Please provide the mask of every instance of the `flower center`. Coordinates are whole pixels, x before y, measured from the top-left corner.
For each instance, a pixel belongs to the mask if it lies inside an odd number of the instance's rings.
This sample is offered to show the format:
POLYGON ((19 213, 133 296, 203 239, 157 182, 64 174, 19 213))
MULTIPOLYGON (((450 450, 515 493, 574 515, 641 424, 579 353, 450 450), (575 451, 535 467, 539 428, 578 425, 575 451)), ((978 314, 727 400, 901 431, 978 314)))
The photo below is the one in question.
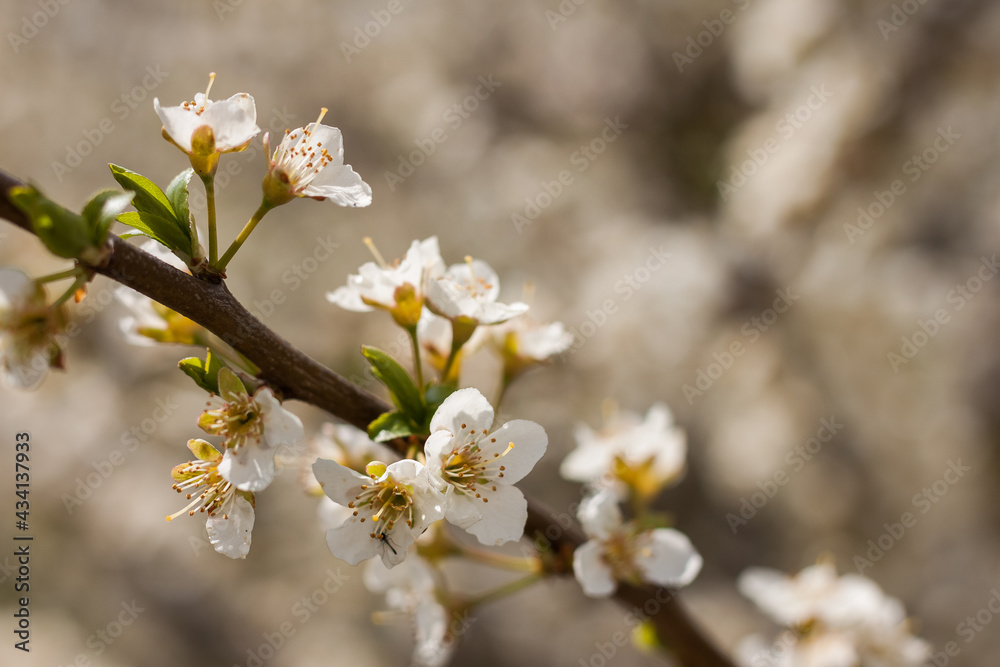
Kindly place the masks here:
POLYGON ((232 449, 234 454, 250 440, 258 440, 263 436, 264 424, 261 415, 261 409, 255 399, 248 394, 245 394, 215 410, 209 410, 204 413, 200 425, 209 434, 222 436, 225 440, 227 448, 232 449))
POLYGON ((313 132, 327 112, 327 108, 322 108, 321 112, 316 121, 299 130, 292 132, 286 129, 286 138, 279 147, 280 155, 273 160, 278 164, 287 182, 295 189, 305 188, 316 176, 320 171, 333 161, 333 156, 323 147, 321 142, 312 140, 313 132))
MULTIPOLYGON (((479 486, 489 486, 494 493, 497 489, 495 482, 504 477, 505 466, 501 464, 502 458, 512 451, 515 446, 511 441, 503 452, 495 453, 491 456, 485 456, 479 444, 476 432, 469 432, 470 440, 463 445, 455 448, 442 468, 442 476, 461 493, 474 496, 486 503, 489 499, 483 496, 479 486)), ((484 428, 482 435, 487 434, 484 428)), ((463 423, 462 430, 467 427, 463 423)), ((496 442, 493 437, 490 442, 496 442)))
POLYGON ((360 511, 371 512, 371 517, 362 517, 359 521, 363 522, 368 518, 375 524, 369 536, 373 539, 385 540, 388 546, 394 549, 388 541, 387 533, 393 530, 397 521, 403 520, 410 529, 414 526, 415 511, 410 490, 407 486, 399 483, 391 478, 371 485, 361 485, 361 491, 352 502, 348 503, 348 507, 354 510, 353 515, 358 516, 360 511))
POLYGON ((167 517, 168 522, 186 512, 191 516, 197 512, 206 512, 210 516, 214 516, 217 512, 236 492, 235 486, 223 478, 217 469, 218 461, 193 461, 177 467, 174 472, 175 478, 182 480, 172 486, 179 493, 187 492, 185 498, 191 501, 187 506, 174 514, 167 517), (205 489, 197 496, 194 492, 204 485, 205 489))

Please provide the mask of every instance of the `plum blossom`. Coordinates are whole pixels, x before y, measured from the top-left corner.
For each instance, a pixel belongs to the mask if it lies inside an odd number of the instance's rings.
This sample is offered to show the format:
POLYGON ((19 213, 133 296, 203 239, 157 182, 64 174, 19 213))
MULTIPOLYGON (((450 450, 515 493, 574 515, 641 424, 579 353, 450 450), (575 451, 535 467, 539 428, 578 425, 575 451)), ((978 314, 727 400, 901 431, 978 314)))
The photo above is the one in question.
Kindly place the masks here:
POLYGON ((409 547, 429 525, 443 516, 443 497, 431 484, 423 465, 411 459, 406 459, 387 465, 377 462, 370 463, 365 476, 331 460, 319 459, 313 465, 314 473, 325 493, 336 503, 354 510, 341 525, 327 531, 327 544, 333 555, 353 565, 379 555, 386 567, 390 568, 404 561, 409 547))
POLYGON ((527 515, 527 504, 522 492, 513 485, 527 475, 544 453, 548 442, 544 429, 533 421, 515 419, 490 432, 494 417, 494 410, 482 394, 473 387, 453 392, 440 406, 431 419, 429 436, 425 444, 428 471, 433 482, 445 495, 445 518, 478 538, 482 544, 499 545, 522 537, 527 515))
POLYGON ((573 341, 573 335, 567 331, 561 321, 542 325, 526 314, 510 319, 496 326, 478 329, 469 346, 473 349, 489 344, 501 356, 504 366, 504 377, 508 383, 532 368, 547 363, 552 357, 569 349, 573 341))
POLYGON ((369 238, 366 242, 376 255, 378 262, 368 262, 361 266, 358 273, 349 276, 347 284, 327 294, 327 300, 347 310, 358 312, 369 312, 377 308, 388 311, 402 327, 413 327, 420 321, 424 300, 425 283, 444 274, 444 263, 440 255, 437 237, 431 237, 423 241, 413 241, 404 259, 388 265, 375 250, 369 238))
POLYGON ((20 389, 34 389, 41 383, 50 368, 63 369, 63 353, 57 337, 64 331, 67 319, 64 308, 60 305, 48 305, 44 288, 18 269, 0 269, 0 372, 6 385, 20 389))
POLYGON ((221 404, 203 413, 198 425, 209 434, 223 436, 226 450, 218 467, 220 474, 242 491, 260 491, 269 485, 274 475, 274 457, 278 446, 293 446, 303 438, 303 427, 299 417, 284 409, 269 387, 261 387, 251 396, 236 374, 224 367, 218 374, 221 404))
POLYGON ((340 130, 320 123, 327 110, 323 108, 316 122, 294 130, 288 130, 272 154, 268 134, 264 139, 265 153, 270 154, 267 173, 262 184, 265 202, 271 207, 286 203, 297 197, 309 197, 320 200, 327 199, 341 206, 368 207, 372 201, 371 187, 348 165, 344 164, 343 136, 340 130))
POLYGON ((252 492, 238 490, 234 484, 224 478, 219 470, 223 457, 222 453, 203 440, 190 440, 188 446, 197 460, 176 466, 171 472, 175 483, 172 487, 179 493, 186 493, 186 498, 191 501, 185 508, 167 517, 168 522, 185 512, 192 516, 198 511, 207 514, 206 527, 210 541, 217 552, 235 559, 245 558, 249 551, 254 520, 254 496, 252 492))
POLYGON ((929 656, 929 645, 911 633, 904 609, 899 600, 886 595, 876 583, 862 576, 850 574, 838 577, 832 563, 822 561, 791 577, 773 570, 753 567, 742 574, 739 581, 739 590, 776 622, 788 626, 794 634, 793 640, 783 642, 782 650, 768 649, 759 636, 748 637, 739 644, 737 654, 741 664, 790 667, 918 667, 925 664, 929 656))
POLYGON ((164 137, 188 154, 195 171, 201 175, 214 174, 220 153, 243 151, 260 131, 256 123, 256 111, 253 97, 246 93, 239 93, 223 101, 214 101, 208 98, 215 76, 212 72, 207 92, 196 94, 194 101, 171 107, 161 107, 158 98, 154 98, 154 109, 162 121, 164 137))
POLYGON ((500 289, 499 280, 495 271, 485 262, 469 257, 465 263, 452 265, 442 276, 430 281, 427 286, 427 303, 431 311, 454 322, 459 321, 470 326, 498 324, 527 311, 528 304, 517 302, 507 305, 497 301, 500 289))
POLYGON ((429 563, 416 554, 411 554, 409 558, 398 567, 389 570, 379 559, 373 559, 368 562, 363 573, 363 583, 372 593, 384 593, 388 605, 391 610, 408 618, 412 624, 416 641, 413 653, 413 664, 419 667, 441 667, 447 664, 457 645, 449 627, 449 610, 439 602, 436 596, 437 588, 433 571, 429 563))
POLYGON ((597 488, 614 488, 622 498, 627 489, 632 488, 644 498, 651 498, 666 485, 680 477, 684 471, 686 452, 686 437, 683 431, 674 425, 671 412, 665 404, 658 403, 650 407, 644 419, 631 412, 620 412, 606 422, 604 429, 596 432, 585 424, 578 425, 574 434, 578 446, 563 460, 560 471, 564 478, 590 484, 597 488))
POLYGON ((700 571, 703 561, 687 537, 679 531, 668 528, 642 529, 635 522, 623 523, 617 497, 612 491, 606 489, 586 498, 580 505, 578 516, 585 532, 591 539, 578 547, 574 553, 573 564, 574 574, 587 595, 593 597, 605 597, 615 592, 619 580, 648 582, 663 586, 682 587, 690 583, 700 571))

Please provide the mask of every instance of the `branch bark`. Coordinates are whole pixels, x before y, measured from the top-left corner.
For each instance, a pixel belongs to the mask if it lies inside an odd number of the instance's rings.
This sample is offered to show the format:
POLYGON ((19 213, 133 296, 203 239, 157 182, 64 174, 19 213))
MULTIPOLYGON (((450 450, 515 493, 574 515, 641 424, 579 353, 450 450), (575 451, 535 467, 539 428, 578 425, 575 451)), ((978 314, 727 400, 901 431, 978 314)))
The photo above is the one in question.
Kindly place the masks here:
MULTIPOLYGON (((370 422, 391 407, 300 351, 264 325, 236 300, 223 282, 215 283, 195 278, 168 265, 112 234, 110 238, 113 251, 106 264, 89 268, 137 291, 198 323, 222 339, 260 368, 262 380, 289 399, 296 399, 313 405, 365 431, 370 422)), ((732 663, 688 616, 674 591, 657 587, 621 584, 616 595, 617 601, 638 618, 649 617, 656 627, 659 636, 684 666, 692 667, 734 667, 732 663)), ((565 528, 554 513, 536 500, 529 498, 526 537, 533 537, 540 549, 557 557, 558 562, 570 563, 572 551, 587 539, 575 523, 565 528)), ((0 216, 29 232, 33 231, 29 220, 9 199, 8 190, 25 184, 0 169, 0 216)))

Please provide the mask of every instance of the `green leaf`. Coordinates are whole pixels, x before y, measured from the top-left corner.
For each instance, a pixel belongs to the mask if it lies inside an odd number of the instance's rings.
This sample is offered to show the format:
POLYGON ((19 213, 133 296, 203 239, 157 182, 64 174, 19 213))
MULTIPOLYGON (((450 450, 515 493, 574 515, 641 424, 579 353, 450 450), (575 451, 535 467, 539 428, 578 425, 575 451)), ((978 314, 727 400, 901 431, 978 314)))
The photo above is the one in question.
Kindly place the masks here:
MULTIPOLYGON (((189 205, 188 201, 189 193, 189 184, 194 172, 193 168, 188 168, 176 176, 168 186, 165 194, 170 203, 178 221, 187 224, 189 230, 190 220, 189 205)), ((188 232, 188 237, 190 241, 190 232, 188 232)))
POLYGON ((92 244, 96 247, 100 247, 105 243, 110 227, 115 221, 117 216, 129 205, 134 194, 130 191, 122 192, 111 190, 104 190, 93 196, 84 207, 82 215, 90 228, 92 244))
POLYGON ((76 214, 48 199, 35 188, 29 186, 19 187, 10 188, 8 195, 11 201, 29 217, 35 232, 48 249, 58 256, 71 259, 78 259, 88 247, 92 246, 91 237, 86 220, 81 216, 76 214))
POLYGON ((245 386, 238 376, 228 368, 224 367, 218 371, 217 382, 219 389, 219 395, 227 402, 235 400, 248 393, 245 386))
POLYGON ((191 245, 190 240, 179 232, 174 221, 150 213, 138 212, 126 212, 117 217, 118 221, 139 231, 172 250, 177 250, 190 257, 191 245))
POLYGON ((407 437, 415 433, 413 426, 409 418, 401 412, 397 411, 385 412, 368 425, 368 434, 370 439, 376 442, 383 442, 402 437, 407 437))
POLYGON ((188 217, 181 219, 168 197, 155 183, 143 176, 118 165, 110 164, 110 168, 116 181, 125 189, 135 191, 135 196, 132 203, 141 217, 144 228, 123 220, 123 216, 129 216, 128 220, 136 220, 129 214, 124 214, 117 219, 128 225, 140 230, 173 250, 179 251, 189 256, 192 254, 192 242, 188 217))
POLYGON ((195 381, 198 386, 212 394, 220 395, 218 375, 225 366, 208 348, 205 360, 195 357, 186 358, 180 361, 178 365, 181 370, 195 381))
POLYGON ((372 374, 390 390, 394 404, 408 416, 416 425, 423 422, 426 410, 424 402, 418 389, 407 372, 389 355, 378 348, 363 346, 362 353, 372 366, 372 374))

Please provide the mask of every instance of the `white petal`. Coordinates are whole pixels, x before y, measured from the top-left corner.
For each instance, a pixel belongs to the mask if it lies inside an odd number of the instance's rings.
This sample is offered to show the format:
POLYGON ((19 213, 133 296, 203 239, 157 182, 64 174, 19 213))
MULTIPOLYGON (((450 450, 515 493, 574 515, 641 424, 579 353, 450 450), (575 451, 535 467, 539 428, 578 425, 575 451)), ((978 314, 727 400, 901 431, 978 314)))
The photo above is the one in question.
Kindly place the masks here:
POLYGON ((355 286, 350 285, 339 287, 332 292, 328 292, 326 296, 328 301, 345 309, 354 312, 370 312, 375 309, 363 302, 360 290, 355 286))
POLYGON ((154 109, 161 121, 167 134, 186 152, 190 153, 192 149, 191 144, 192 135, 197 128, 207 124, 203 121, 201 117, 189 110, 185 109, 181 106, 163 107, 159 103, 158 98, 154 98, 154 109))
POLYGON ((251 532, 254 525, 255 516, 253 506, 244 498, 237 495, 232 498, 216 515, 207 519, 206 526, 210 541, 216 551, 231 558, 238 559, 245 558, 248 553, 251 542, 251 532))
POLYGON ((343 505, 338 504, 326 496, 323 496, 317 508, 317 521, 322 531, 326 531, 339 526, 343 524, 349 516, 353 515, 353 510, 343 505))
POLYGON ((332 460, 326 459, 317 459, 312 468, 315 476, 327 496, 339 504, 346 505, 354 500, 360 491, 360 485, 373 483, 371 478, 361 474, 332 460))
POLYGON ((528 420, 511 420, 492 433, 481 443, 484 455, 488 458, 495 453, 501 454, 504 471, 504 477, 500 481, 506 484, 514 484, 526 476, 545 453, 548 441, 545 431, 539 424, 528 420), (507 453, 503 453, 511 443, 515 446, 507 453))
POLYGON ((573 560, 573 568, 575 577, 582 587, 585 594, 591 597, 608 597, 617 589, 617 582, 612 571, 605 562, 603 557, 604 547, 599 541, 591 540, 581 545, 574 551, 573 560))
POLYGON ((444 667, 449 661, 455 649, 456 642, 448 637, 448 615, 446 609, 432 600, 421 603, 414 611, 415 635, 416 641, 413 653, 413 662, 416 667, 444 667))
POLYGON ((311 182, 303 190, 304 196, 325 198, 341 206, 350 207, 368 207, 372 202, 372 189, 353 169, 350 165, 331 165, 323 168, 311 182))
POLYGON ((38 388, 49 372, 49 354, 45 347, 30 351, 28 358, 16 358, 10 356, 9 351, 5 350, 2 356, 2 366, 0 370, 4 384, 14 389, 23 390, 33 390, 38 388))
POLYGON ((369 521, 363 523, 356 517, 351 517, 342 525, 327 531, 326 536, 327 545, 334 556, 352 565, 356 565, 379 554, 379 541, 371 538, 371 525, 369 521))
POLYGON ((269 446, 274 447, 283 446, 292 446, 300 442, 304 436, 304 430, 301 420, 294 414, 282 407, 281 403, 275 398, 270 388, 264 387, 256 392, 254 397, 261 409, 261 418, 264 424, 263 435, 269 446))
POLYGON ((477 502, 482 518, 464 530, 477 537, 481 544, 495 546, 520 539, 523 535, 527 516, 527 502, 520 490, 513 486, 497 485, 496 491, 482 490, 481 494, 490 501, 484 504, 481 500, 467 498, 469 502, 477 502))
POLYGON ((694 548, 687 536, 677 530, 660 528, 649 532, 639 537, 640 545, 635 561, 646 581, 664 586, 681 587, 691 583, 700 571, 703 563, 702 557, 694 548))
POLYGON ((442 429, 462 438, 469 431, 481 431, 490 427, 494 418, 494 410, 485 397, 476 389, 471 387, 456 391, 445 399, 433 416, 430 425, 431 434, 442 429))
POLYGON ((622 525, 622 515, 618 503, 618 496, 610 490, 603 490, 593 495, 589 496, 582 501, 577 512, 578 517, 586 534, 592 538, 605 539, 612 533, 618 530, 622 525))
POLYGON ((454 450, 456 443, 454 435, 449 430, 440 430, 431 433, 425 442, 424 449, 433 483, 435 487, 443 491, 449 484, 442 478, 442 469, 454 450))
POLYGON ((245 491, 260 491, 267 487, 273 479, 275 468, 274 463, 275 449, 261 446, 259 442, 251 440, 239 448, 238 453, 234 454, 232 449, 227 448, 218 467, 218 471, 222 477, 233 484, 239 489, 245 491))
POLYGON ((0 269, 0 312, 8 310, 17 310, 22 308, 30 302, 37 290, 33 280, 20 270, 14 269, 0 269))
POLYGON ((256 111, 253 97, 245 93, 239 93, 226 100, 212 103, 202 115, 203 122, 210 125, 213 129, 217 152, 225 152, 245 144, 262 130, 256 123, 256 111))

